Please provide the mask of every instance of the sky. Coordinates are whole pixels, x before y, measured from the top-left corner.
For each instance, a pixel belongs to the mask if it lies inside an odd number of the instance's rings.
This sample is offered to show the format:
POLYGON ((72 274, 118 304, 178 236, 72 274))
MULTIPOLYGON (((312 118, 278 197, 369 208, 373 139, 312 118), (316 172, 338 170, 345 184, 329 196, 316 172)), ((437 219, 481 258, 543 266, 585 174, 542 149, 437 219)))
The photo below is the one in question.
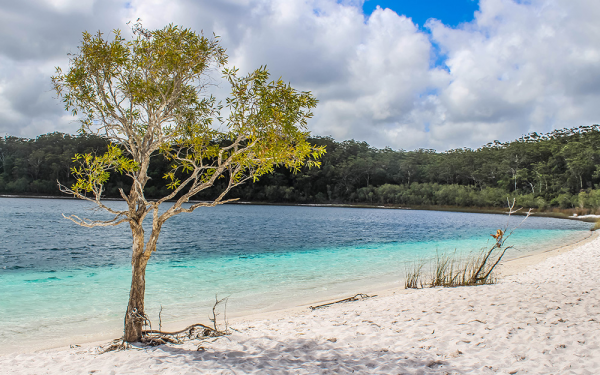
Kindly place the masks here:
POLYGON ((478 1, 474 0, 400 0, 382 1, 372 0, 368 0, 363 3, 362 8, 366 15, 370 15, 379 7, 384 9, 388 8, 400 15, 404 15, 412 20, 413 23, 423 29, 427 20, 431 18, 439 20, 447 26, 455 27, 462 23, 469 22, 473 20, 478 9, 478 1))
MULTIPOLYGON (((79 126, 52 91, 50 78, 56 67, 68 68, 68 53, 77 51, 83 31, 127 29, 127 22, 141 18, 145 28, 156 29, 171 23, 219 35, 229 55, 229 63, 246 73, 266 64, 274 79, 281 77, 295 88, 312 92, 320 101, 308 126, 313 135, 330 136, 339 141, 350 139, 365 141, 375 147, 411 150, 428 147, 440 151, 463 147, 476 148, 495 140, 510 141, 530 132, 547 132, 560 128, 600 123, 600 7, 600 0, 406 0, 402 1, 352 0, 0 0, 0 135, 31 137, 54 131, 75 133, 79 126)), ((214 93, 223 99, 228 88, 220 85, 214 93)))

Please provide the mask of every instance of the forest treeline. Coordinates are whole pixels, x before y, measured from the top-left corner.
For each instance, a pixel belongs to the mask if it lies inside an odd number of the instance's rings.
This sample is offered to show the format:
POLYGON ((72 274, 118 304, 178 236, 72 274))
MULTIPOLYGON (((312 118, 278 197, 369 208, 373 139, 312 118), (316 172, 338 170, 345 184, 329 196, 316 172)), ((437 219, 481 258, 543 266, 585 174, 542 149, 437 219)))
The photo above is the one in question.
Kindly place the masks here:
MULTIPOLYGON (((517 199, 517 205, 542 209, 553 207, 565 208, 585 208, 593 211, 600 208, 600 125, 555 130, 546 134, 532 133, 511 142, 493 142, 476 149, 463 148, 440 152, 428 149, 420 149, 412 151, 374 148, 363 142, 353 140, 338 142, 329 137, 310 138, 311 143, 326 146, 327 153, 323 156, 321 168, 304 169, 297 173, 281 168, 253 183, 248 183, 232 191, 229 195, 245 201, 283 203, 348 203, 417 206, 504 207, 508 197, 517 199)), ((15 194, 60 195, 56 180, 68 185, 74 182, 70 173, 74 154, 92 152, 103 153, 108 145, 103 138, 91 135, 74 136, 60 133, 50 133, 30 139, 7 136, 0 140, 0 194, 15 194)), ((157 155, 152 165, 146 192, 148 199, 165 195, 168 191, 162 178, 169 168, 169 162, 157 155)), ((129 180, 114 172, 106 185, 106 197, 119 197, 118 188, 128 189, 129 180)), ((221 188, 216 186, 199 194, 196 199, 211 199, 221 188)))

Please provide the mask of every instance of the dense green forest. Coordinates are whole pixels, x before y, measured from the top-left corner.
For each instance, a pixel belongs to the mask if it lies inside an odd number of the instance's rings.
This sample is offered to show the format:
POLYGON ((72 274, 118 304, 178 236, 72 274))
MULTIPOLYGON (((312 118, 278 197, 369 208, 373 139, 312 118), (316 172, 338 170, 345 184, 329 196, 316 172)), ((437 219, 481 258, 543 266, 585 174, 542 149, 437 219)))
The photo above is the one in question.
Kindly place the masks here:
MULTIPOLYGON (((533 133, 511 142, 501 143, 497 141, 474 150, 465 148, 441 152, 425 149, 411 151, 373 148, 366 143, 353 140, 338 142, 329 137, 311 138, 312 144, 327 145, 321 168, 306 169, 296 174, 282 168, 254 183, 248 183, 231 192, 230 198, 237 197, 245 201, 283 203, 353 203, 381 205, 418 206, 504 207, 507 197, 517 198, 517 205, 542 209, 554 208, 578 208, 596 211, 600 206, 600 125, 557 130, 547 134, 533 133)), ((68 184, 73 183, 70 171, 74 154, 90 152, 103 153, 106 149, 106 141, 100 137, 88 135, 75 136, 59 133, 50 133, 31 139, 7 136, 0 140, 0 194, 19 194, 60 195, 56 181, 68 184)), ((168 169, 168 162, 158 155, 151 167, 151 180, 147 186, 147 198, 165 195, 167 191, 162 177, 168 169)), ((118 188, 128 188, 127 177, 114 173, 106 186, 106 196, 118 198, 118 188)), ((216 186, 210 190, 200 193, 196 199, 211 199, 220 188, 216 186)))

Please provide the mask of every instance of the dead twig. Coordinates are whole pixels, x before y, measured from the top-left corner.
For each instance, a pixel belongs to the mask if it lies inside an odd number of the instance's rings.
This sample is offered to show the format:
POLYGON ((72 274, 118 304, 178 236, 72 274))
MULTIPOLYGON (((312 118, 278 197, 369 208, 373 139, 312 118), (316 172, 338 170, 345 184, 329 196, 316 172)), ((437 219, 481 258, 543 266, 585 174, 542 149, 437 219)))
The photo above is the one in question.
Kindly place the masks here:
POLYGON ((163 330, 162 329, 162 321, 161 316, 163 308, 162 304, 159 312, 159 331, 163 330))
POLYGON ((218 327, 217 326, 217 316, 221 314, 216 312, 217 307, 222 303, 224 303, 224 310, 225 332, 227 331, 226 310, 227 303, 228 299, 228 297, 223 298, 219 300, 217 294, 215 294, 215 302, 212 309, 212 318, 208 318, 213 323, 214 329, 215 331, 219 331, 218 327))

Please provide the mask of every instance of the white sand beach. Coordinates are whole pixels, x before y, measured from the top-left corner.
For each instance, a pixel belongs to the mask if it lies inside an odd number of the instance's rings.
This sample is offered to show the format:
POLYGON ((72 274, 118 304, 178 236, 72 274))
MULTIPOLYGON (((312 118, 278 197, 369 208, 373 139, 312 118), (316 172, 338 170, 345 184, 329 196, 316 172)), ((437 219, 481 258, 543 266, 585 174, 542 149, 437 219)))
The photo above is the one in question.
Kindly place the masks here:
POLYGON ((502 267, 504 275, 497 284, 487 286, 388 291, 370 299, 340 304, 312 311, 307 308, 230 321, 233 334, 215 339, 189 341, 185 344, 132 349, 98 355, 97 346, 106 342, 27 353, 0 356, 0 374, 236 374, 343 374, 347 373, 400 374, 600 374, 600 238, 596 237, 571 249, 563 248, 553 252, 509 262, 502 267))

